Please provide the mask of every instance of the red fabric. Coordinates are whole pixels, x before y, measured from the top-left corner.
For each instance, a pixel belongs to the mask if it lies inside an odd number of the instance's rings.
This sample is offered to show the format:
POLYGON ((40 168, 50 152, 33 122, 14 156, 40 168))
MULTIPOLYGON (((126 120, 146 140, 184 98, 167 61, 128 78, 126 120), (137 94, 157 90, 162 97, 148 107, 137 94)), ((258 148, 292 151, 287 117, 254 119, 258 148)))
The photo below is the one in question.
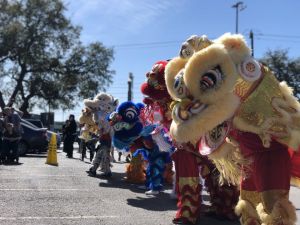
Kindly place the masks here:
POLYGON ((289 190, 290 187, 291 161, 288 149, 286 146, 275 141, 272 141, 269 148, 265 148, 262 144, 261 140, 258 135, 252 133, 236 131, 232 131, 230 135, 235 138, 238 142, 243 155, 252 161, 250 168, 250 170, 246 170, 247 178, 242 180, 241 187, 244 190, 252 191, 256 191, 260 192, 268 190, 277 189, 289 190))
POLYGON ((216 215, 224 217, 233 220, 237 218, 235 214, 234 209, 238 201, 239 197, 239 191, 237 187, 233 185, 229 185, 225 184, 221 185, 219 183, 219 178, 220 174, 218 170, 217 170, 215 166, 207 157, 203 156, 200 161, 201 171, 200 170, 201 175, 204 180, 204 184, 210 196, 210 201, 211 205, 210 210, 216 213, 216 215))
POLYGON ((196 158, 193 154, 183 150, 177 149, 179 150, 175 151, 172 155, 172 158, 175 163, 176 179, 178 182, 178 179, 176 178, 182 177, 199 177, 199 171, 196 158))
POLYGON ((134 141, 134 142, 130 147, 130 152, 133 153, 138 149, 143 148, 144 146, 143 142, 143 138, 138 138, 138 139, 134 141))
POLYGON ((138 149, 145 148, 149 149, 153 148, 154 144, 153 140, 151 139, 147 139, 143 137, 139 137, 141 138, 136 139, 132 145, 130 147, 130 152, 133 153, 138 149))
POLYGON ((291 170, 291 174, 292 176, 297 178, 300 179, 300 149, 296 152, 291 149, 289 149, 289 150, 291 157, 291 165, 292 163, 291 170))
MULTIPOLYGON (((192 223, 196 222, 200 209, 201 201, 201 197, 200 193, 202 188, 198 181, 199 177, 199 171, 196 158, 193 154, 183 150, 184 149, 178 149, 174 154, 173 152, 172 158, 175 164, 176 184, 176 192, 178 197, 178 201, 177 206, 178 208, 175 219, 183 219, 188 221, 192 223), (182 190, 179 190, 179 179, 184 177, 185 178, 198 178, 192 180, 198 182, 192 185, 197 187, 194 189, 188 184, 183 187, 182 190), (183 216, 184 211, 190 211, 190 216, 191 217, 187 218, 183 216), (191 205, 197 208, 193 212, 189 205, 191 205)), ((192 145, 188 145, 190 149, 196 150, 192 145)))

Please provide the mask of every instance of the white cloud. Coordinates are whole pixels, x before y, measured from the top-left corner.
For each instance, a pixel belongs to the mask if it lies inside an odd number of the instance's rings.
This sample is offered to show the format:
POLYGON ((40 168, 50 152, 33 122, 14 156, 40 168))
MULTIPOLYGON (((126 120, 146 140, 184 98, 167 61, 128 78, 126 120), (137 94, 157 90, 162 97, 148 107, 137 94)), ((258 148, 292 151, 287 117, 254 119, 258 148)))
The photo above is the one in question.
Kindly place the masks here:
POLYGON ((157 1, 151 0, 75 0, 77 1, 66 0, 69 15, 76 24, 80 24, 84 26, 84 28, 91 29, 86 26, 94 26, 94 33, 104 32, 108 30, 119 30, 124 32, 137 33, 141 31, 141 29, 147 25, 159 20, 166 12, 174 10, 180 6, 184 1, 156 0, 157 1))

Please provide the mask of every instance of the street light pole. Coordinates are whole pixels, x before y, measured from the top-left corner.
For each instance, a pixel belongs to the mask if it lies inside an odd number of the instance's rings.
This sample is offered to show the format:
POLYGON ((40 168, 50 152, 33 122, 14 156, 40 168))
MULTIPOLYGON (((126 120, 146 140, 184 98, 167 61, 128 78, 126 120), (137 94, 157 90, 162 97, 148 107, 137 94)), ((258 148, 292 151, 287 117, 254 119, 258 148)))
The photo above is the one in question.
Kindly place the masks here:
POLYGON ((238 22, 239 16, 239 11, 241 11, 245 9, 246 7, 243 2, 240 1, 235 4, 231 6, 233 7, 231 8, 236 8, 236 33, 238 33, 238 24, 239 20, 238 22))
POLYGON ((249 37, 251 41, 251 51, 252 49, 251 54, 253 58, 254 56, 254 34, 252 30, 250 30, 249 37))
POLYGON ((133 74, 131 73, 129 73, 128 84, 128 101, 131 101, 133 97, 132 91, 133 81, 133 74))

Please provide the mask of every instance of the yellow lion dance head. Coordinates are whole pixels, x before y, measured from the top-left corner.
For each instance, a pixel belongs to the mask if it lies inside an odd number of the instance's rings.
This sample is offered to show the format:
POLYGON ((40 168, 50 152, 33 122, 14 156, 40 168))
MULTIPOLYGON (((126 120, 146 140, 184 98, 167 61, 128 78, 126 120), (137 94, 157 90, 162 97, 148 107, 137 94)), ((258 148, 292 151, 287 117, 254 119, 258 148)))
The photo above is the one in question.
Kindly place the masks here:
POLYGON ((216 134, 215 129, 226 122, 234 129, 255 133, 261 137, 264 146, 268 147, 272 138, 277 140, 297 149, 300 143, 300 107, 290 88, 283 82, 279 83, 270 70, 251 57, 251 51, 248 47, 242 35, 227 33, 215 40, 210 40, 205 36, 191 36, 181 47, 180 56, 173 59, 167 65, 165 74, 168 91, 174 100, 172 114, 173 121, 170 132, 177 142, 190 142, 195 143, 208 133, 216 134))

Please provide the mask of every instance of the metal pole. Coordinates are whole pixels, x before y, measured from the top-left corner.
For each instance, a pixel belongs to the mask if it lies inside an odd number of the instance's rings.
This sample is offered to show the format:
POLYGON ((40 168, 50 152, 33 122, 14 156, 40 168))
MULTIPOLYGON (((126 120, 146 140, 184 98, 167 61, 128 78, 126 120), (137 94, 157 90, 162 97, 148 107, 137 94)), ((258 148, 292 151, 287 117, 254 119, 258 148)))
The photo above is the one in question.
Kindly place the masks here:
POLYGON ((236 11, 236 35, 238 32, 238 15, 239 9, 238 11, 238 6, 237 4, 236 11))
POLYGON ((132 99, 132 92, 133 78, 133 74, 131 73, 129 73, 128 84, 128 101, 131 101, 132 99))
POLYGON ((235 3, 237 4, 231 5, 233 6, 231 7, 236 9, 236 33, 238 33, 238 27, 239 17, 238 19, 239 15, 239 11, 241 11, 245 9, 246 7, 246 5, 242 4, 244 3, 240 1, 240 2, 235 3))
POLYGON ((251 54, 253 58, 254 56, 254 35, 252 30, 250 30, 250 32, 249 36, 251 40, 251 51, 252 49, 251 54))

